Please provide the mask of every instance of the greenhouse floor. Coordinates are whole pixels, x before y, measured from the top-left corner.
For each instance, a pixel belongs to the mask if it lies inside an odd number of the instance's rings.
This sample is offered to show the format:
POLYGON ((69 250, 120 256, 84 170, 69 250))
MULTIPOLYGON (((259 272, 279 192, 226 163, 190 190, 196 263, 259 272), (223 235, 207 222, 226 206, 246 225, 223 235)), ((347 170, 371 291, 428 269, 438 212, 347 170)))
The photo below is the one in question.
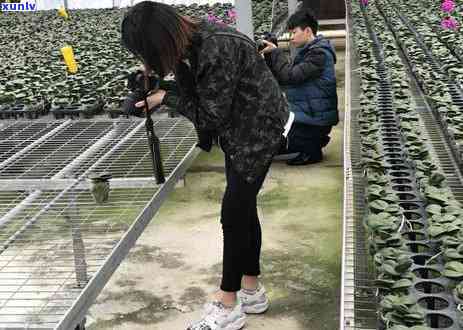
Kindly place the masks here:
MULTIPOLYGON (((88 313, 87 322, 88 329, 141 329, 174 330, 185 329, 188 323, 198 318, 203 304, 218 286, 221 267, 221 230, 219 220, 221 199, 225 183, 223 157, 217 149, 209 154, 202 152, 187 174, 184 186, 176 188, 137 242, 128 257, 119 267, 88 313)), ((289 167, 283 162, 274 162, 259 198, 259 208, 263 229, 262 278, 271 299, 271 307, 265 315, 248 317, 246 329, 329 330, 337 329, 339 322, 339 299, 340 291, 343 169, 342 164, 342 145, 343 121, 332 132, 332 141, 325 151, 326 160, 320 164, 298 167, 289 167)), ((344 104, 344 51, 339 51, 337 67, 339 104, 342 112, 344 104)))

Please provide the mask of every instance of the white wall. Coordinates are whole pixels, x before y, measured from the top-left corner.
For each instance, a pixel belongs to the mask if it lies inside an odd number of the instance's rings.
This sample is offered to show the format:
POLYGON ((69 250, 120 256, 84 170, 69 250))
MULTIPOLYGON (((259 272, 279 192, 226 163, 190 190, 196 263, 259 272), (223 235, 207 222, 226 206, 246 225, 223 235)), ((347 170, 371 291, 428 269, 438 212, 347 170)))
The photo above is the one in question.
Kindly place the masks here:
MULTIPOLYGON (((68 4, 70 9, 96 8, 104 8, 113 7, 113 2, 116 7, 124 7, 143 1, 141 0, 100 0, 96 1, 92 0, 68 0, 68 4)), ((224 3, 234 3, 234 0, 168 0, 157 0, 158 2, 162 2, 168 4, 184 4, 189 5, 195 3, 203 5, 204 4, 224 3)), ((63 0, 29 0, 29 2, 36 2, 38 10, 43 10, 56 9, 60 7, 64 2, 63 0)), ((22 0, 23 3, 27 1, 22 0)))

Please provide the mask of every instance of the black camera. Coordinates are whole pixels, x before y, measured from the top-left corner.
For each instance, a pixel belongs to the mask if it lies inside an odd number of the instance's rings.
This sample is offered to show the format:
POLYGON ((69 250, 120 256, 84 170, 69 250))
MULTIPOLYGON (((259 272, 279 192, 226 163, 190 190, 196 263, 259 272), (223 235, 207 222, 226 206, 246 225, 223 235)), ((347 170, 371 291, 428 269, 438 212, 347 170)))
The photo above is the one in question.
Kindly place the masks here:
MULTIPOLYGON (((139 70, 138 69, 137 71, 130 73, 127 78, 128 83, 127 88, 133 92, 140 92, 144 93, 145 91, 145 76, 143 71, 139 70)), ((148 86, 147 91, 149 91, 157 89, 159 84, 159 80, 157 76, 155 75, 150 74, 149 76, 148 74, 148 86)))
POLYGON ((266 44, 262 41, 265 40, 274 44, 278 47, 278 40, 275 34, 269 32, 265 32, 257 41, 257 47, 259 52, 263 50, 266 46, 266 44))
POLYGON ((145 116, 143 108, 139 108, 135 107, 136 103, 145 99, 145 93, 149 91, 159 89, 159 78, 155 75, 148 75, 148 85, 146 90, 145 85, 145 76, 144 71, 138 70, 131 73, 127 76, 127 87, 132 92, 128 94, 122 105, 124 113, 135 116, 139 117, 143 117, 145 116))

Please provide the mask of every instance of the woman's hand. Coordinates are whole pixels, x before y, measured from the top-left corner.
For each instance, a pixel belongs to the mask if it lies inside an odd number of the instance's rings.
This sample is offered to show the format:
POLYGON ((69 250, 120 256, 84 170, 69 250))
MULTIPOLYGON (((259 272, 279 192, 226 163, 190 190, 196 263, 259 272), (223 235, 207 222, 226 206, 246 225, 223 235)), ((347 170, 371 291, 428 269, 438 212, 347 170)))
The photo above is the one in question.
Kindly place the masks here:
MULTIPOLYGON (((164 90, 159 89, 156 93, 152 94, 147 97, 148 105, 148 109, 151 109, 160 105, 161 104, 166 93, 166 91, 164 90)), ((144 101, 140 101, 135 104, 135 107, 139 108, 145 106, 145 101, 143 100, 144 101)))
POLYGON ((262 42, 267 46, 262 50, 260 52, 261 56, 262 55, 270 52, 277 48, 278 47, 274 44, 266 40, 262 40, 262 42))

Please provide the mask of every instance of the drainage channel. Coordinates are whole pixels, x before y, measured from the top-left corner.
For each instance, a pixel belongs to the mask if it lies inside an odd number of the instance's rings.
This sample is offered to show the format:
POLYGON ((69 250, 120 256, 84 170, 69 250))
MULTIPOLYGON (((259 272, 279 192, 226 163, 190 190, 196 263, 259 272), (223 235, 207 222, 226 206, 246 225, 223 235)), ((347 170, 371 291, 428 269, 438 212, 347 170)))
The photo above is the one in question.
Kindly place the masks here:
MULTIPOLYGON (((397 8, 393 8, 396 12, 401 20, 408 29, 412 32, 415 37, 415 39, 424 52, 427 60, 435 72, 441 73, 441 78, 445 83, 449 89, 449 92, 455 105, 463 112, 463 92, 461 88, 449 79, 446 77, 447 73, 442 67, 439 63, 426 45, 423 38, 420 34, 416 29, 408 20, 397 8)), ((380 11, 384 17, 381 8, 380 11)))
MULTIPOLYGON (((439 119, 437 112, 433 111, 433 107, 426 101, 426 97, 418 78, 414 73, 406 51, 403 45, 399 40, 394 30, 379 4, 378 9, 392 34, 393 34, 402 60, 406 65, 409 78, 413 100, 417 106, 416 110, 419 114, 425 129, 424 131, 432 148, 431 152, 439 162, 440 168, 445 176, 448 184, 456 200, 463 204, 463 174, 459 165, 461 163, 460 154, 455 142, 451 140, 448 134, 446 134, 447 129, 444 122, 439 119)), ((433 61, 429 54, 426 55, 433 61)), ((437 66, 434 62, 433 69, 437 66)))
MULTIPOLYGON (((410 183, 407 188, 408 193, 395 192, 399 199, 398 203, 406 220, 422 230, 411 229, 407 232, 401 232, 406 244, 410 251, 413 262, 411 270, 416 276, 413 281, 410 293, 418 299, 418 303, 424 308, 426 322, 431 328, 459 329, 456 307, 449 291, 435 292, 431 290, 431 285, 438 285, 443 289, 449 286, 448 279, 441 276, 443 269, 443 263, 439 262, 430 266, 425 262, 430 258, 438 253, 438 249, 430 241, 427 231, 428 223, 425 208, 426 204, 421 195, 415 183, 417 182, 411 160, 402 152, 399 157, 394 158, 394 164, 387 172, 391 182, 395 183, 407 179, 410 183)), ((389 76, 389 72, 385 62, 382 45, 371 25, 363 8, 363 13, 367 29, 373 43, 373 50, 378 63, 376 69, 380 79, 378 91, 378 111, 380 116, 381 133, 386 159, 393 155, 388 149, 397 149, 406 150, 403 137, 398 129, 400 121, 398 115, 394 110, 392 88, 389 76)), ((393 189, 402 187, 406 185, 393 185, 393 189)))

